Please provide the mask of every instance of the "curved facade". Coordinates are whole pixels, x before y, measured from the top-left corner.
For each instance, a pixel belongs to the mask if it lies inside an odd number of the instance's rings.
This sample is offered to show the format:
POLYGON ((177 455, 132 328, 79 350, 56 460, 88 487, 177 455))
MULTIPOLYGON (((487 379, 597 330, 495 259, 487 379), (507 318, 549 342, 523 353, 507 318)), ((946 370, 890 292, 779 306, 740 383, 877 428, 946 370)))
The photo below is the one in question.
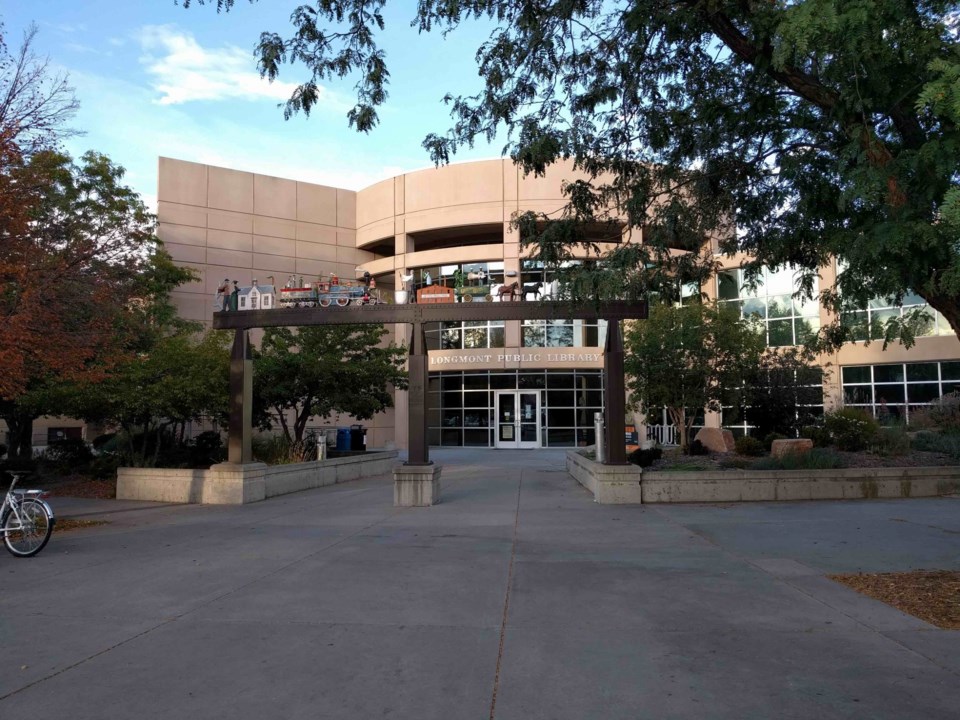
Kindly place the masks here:
MULTIPOLYGON (((176 160, 160 158, 159 181, 160 236, 177 262, 197 268, 202 279, 176 292, 176 301, 184 317, 209 322, 215 290, 225 277, 243 284, 272 277, 279 286, 288 276, 356 278, 369 271, 383 295, 445 285, 483 302, 503 283, 517 282, 549 292, 551 278, 522 256, 518 233, 509 226, 514 213, 530 210, 550 213, 563 207, 562 184, 573 177, 571 166, 552 166, 545 178, 527 177, 509 160, 472 162, 402 174, 357 192, 176 160)), ((602 355, 605 328, 601 322, 516 322, 451 325, 430 330, 430 420, 432 444, 519 447, 569 446, 593 443, 593 413, 600 411, 602 355)), ((851 343, 823 362, 830 365, 821 394, 825 406, 841 401, 904 414, 933 393, 960 386, 960 345, 952 331, 940 329, 935 319, 932 331, 909 350, 896 345, 884 353, 878 344, 851 343)), ((770 345, 790 345, 830 320, 822 308, 799 305, 789 297, 792 279, 773 272, 762 290, 750 293, 740 286, 736 258, 718 258, 727 270, 701 292, 765 318, 770 345)), ((374 420, 371 443, 406 445, 406 428, 393 419, 406 417, 406 393, 398 393, 396 408, 374 420)), ((732 409, 724 416, 706 416, 705 423, 749 429, 732 409)), ((898 309, 877 307, 864 312, 868 323, 898 309)), ((820 275, 824 287, 833 281, 835 269, 827 266, 820 275)))

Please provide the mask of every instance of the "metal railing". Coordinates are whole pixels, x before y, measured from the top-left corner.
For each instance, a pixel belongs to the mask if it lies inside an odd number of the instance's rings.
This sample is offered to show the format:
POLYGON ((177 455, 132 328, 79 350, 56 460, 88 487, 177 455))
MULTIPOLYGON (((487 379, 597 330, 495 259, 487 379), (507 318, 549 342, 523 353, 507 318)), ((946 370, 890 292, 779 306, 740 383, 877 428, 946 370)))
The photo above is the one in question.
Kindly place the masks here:
POLYGON ((665 425, 662 424, 658 425, 647 425, 647 439, 654 441, 662 446, 676 446, 678 442, 677 428, 671 424, 665 425))

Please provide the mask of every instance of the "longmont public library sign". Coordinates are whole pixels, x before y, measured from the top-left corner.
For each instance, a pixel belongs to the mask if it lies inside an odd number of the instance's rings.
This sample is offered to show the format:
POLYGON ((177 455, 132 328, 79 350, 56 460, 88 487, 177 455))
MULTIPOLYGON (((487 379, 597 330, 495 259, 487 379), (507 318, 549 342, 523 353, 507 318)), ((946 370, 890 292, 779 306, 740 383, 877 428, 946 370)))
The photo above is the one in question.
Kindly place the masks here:
POLYGON ((594 349, 525 348, 519 349, 501 348, 493 350, 489 349, 465 350, 431 350, 429 354, 429 366, 431 370, 440 371, 516 369, 532 368, 537 369, 603 369, 603 353, 594 349))

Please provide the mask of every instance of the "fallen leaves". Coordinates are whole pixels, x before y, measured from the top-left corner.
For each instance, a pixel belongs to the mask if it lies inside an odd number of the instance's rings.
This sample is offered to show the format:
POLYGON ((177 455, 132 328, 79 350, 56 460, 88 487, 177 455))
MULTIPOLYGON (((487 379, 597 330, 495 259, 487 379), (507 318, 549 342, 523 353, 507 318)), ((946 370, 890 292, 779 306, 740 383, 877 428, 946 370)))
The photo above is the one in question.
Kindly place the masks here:
POLYGON ((930 570, 918 570, 910 572, 841 574, 829 575, 830 579, 844 584, 858 592, 878 600, 943 629, 960 629, 960 571, 930 570))

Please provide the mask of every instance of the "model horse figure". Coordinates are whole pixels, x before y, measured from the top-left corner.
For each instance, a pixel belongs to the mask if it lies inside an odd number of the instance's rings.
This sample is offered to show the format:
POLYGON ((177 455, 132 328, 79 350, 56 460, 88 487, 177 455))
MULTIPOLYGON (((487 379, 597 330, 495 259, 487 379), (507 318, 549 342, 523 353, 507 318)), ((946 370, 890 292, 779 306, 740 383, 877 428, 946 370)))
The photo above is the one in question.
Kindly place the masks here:
POLYGON ((508 285, 503 285, 497 289, 498 301, 504 301, 504 296, 509 295, 509 299, 512 301, 520 297, 519 282, 514 282, 508 285))
POLYGON ((522 291, 522 296, 525 300, 528 294, 532 294, 535 295, 535 299, 540 299, 541 294, 544 283, 542 282, 537 282, 535 283, 524 283, 522 291))

